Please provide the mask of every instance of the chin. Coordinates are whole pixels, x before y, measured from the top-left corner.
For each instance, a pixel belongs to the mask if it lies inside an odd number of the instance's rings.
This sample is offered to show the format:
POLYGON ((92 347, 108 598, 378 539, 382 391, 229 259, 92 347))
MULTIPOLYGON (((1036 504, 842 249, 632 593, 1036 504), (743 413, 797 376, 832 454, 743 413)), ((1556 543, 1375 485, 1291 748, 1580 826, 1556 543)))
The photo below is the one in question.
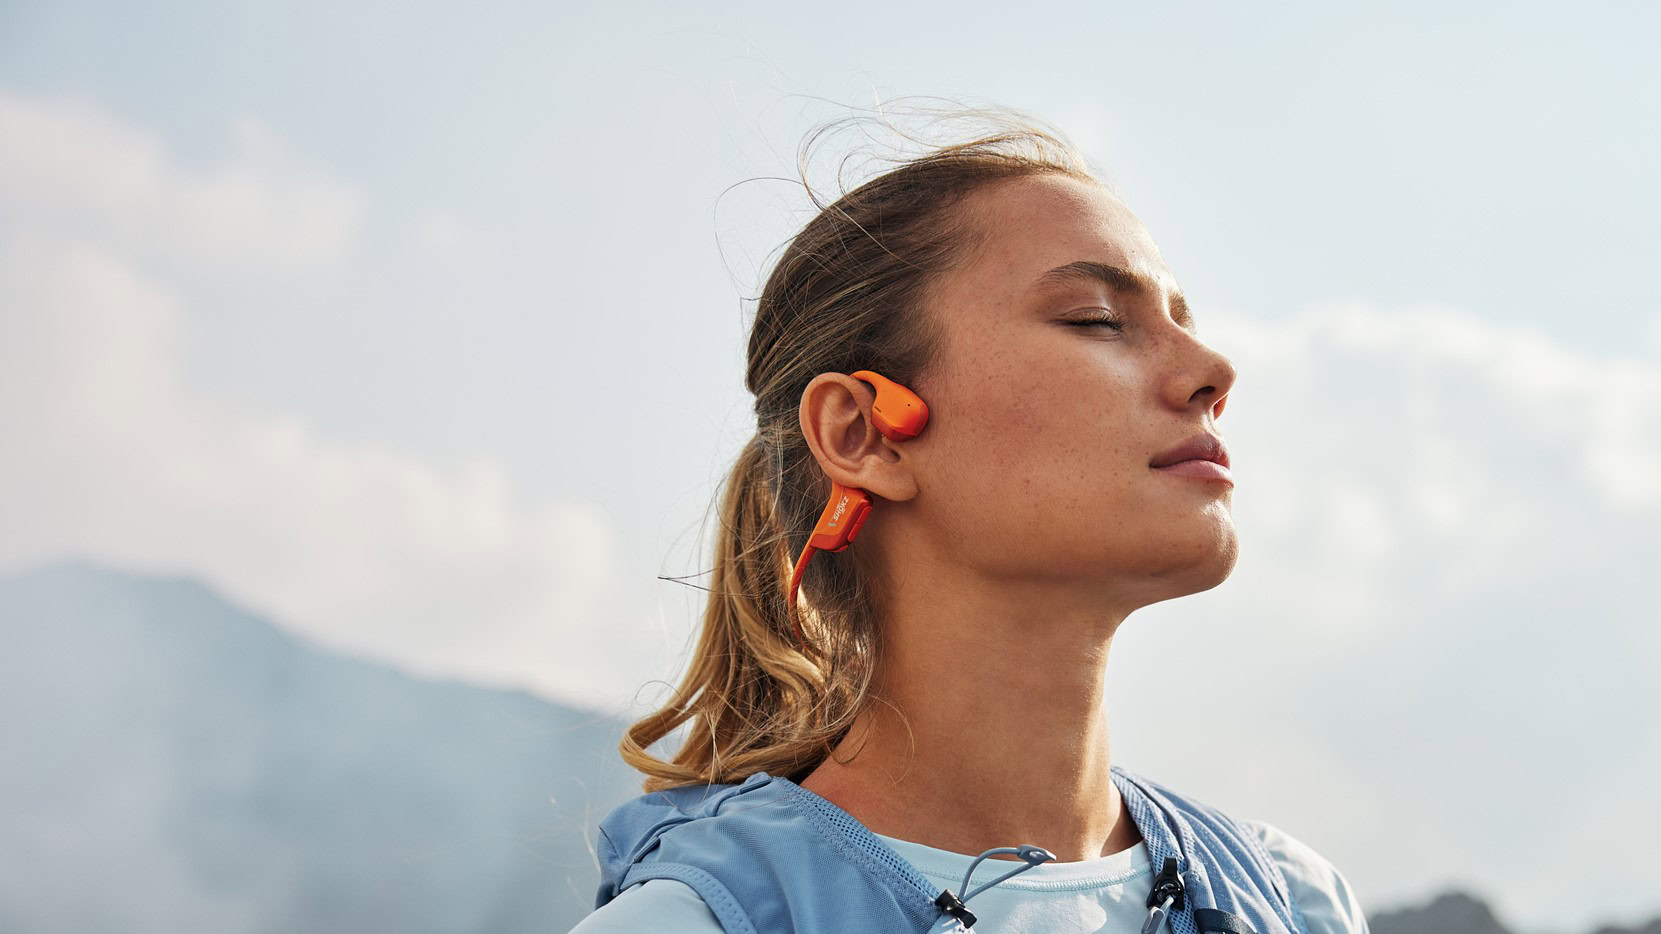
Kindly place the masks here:
POLYGON ((1220 546, 1214 558, 1210 563, 1213 568, 1212 575, 1215 579, 1204 589, 1209 589, 1222 583, 1230 576, 1238 562, 1239 552, 1238 536, 1230 524, 1226 537, 1220 546))
POLYGON ((1172 576, 1180 576, 1186 584, 1186 593, 1196 593, 1211 589, 1226 581, 1232 574, 1238 562, 1239 552, 1238 535, 1230 522, 1218 530, 1216 534, 1201 546, 1182 570, 1172 576))

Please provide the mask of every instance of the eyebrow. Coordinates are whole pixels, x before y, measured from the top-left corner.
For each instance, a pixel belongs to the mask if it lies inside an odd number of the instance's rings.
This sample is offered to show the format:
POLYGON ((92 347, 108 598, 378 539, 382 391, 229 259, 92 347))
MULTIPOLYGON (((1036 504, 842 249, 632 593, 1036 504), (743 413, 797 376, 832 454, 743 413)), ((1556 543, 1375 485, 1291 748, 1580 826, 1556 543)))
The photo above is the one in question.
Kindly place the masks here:
MULTIPOLYGON (((1083 280, 1103 283, 1123 291, 1157 297, 1160 290, 1156 280, 1144 273, 1115 265, 1085 260, 1079 260, 1048 270, 1035 281, 1034 288, 1043 288, 1066 282, 1083 280)), ((1191 333, 1198 329, 1181 291, 1172 291, 1169 300, 1172 319, 1191 333)))

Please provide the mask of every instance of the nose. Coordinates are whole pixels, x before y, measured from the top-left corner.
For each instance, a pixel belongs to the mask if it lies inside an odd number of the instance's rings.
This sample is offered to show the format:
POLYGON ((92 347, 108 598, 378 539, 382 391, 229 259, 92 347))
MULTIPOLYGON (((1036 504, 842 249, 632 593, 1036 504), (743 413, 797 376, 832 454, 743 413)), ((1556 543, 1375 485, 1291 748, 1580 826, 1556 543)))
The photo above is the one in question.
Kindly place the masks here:
POLYGON ((1187 364, 1180 369, 1175 386, 1183 408, 1193 408, 1197 403, 1208 409, 1213 420, 1221 415, 1237 375, 1236 368, 1228 357, 1190 335, 1187 364))

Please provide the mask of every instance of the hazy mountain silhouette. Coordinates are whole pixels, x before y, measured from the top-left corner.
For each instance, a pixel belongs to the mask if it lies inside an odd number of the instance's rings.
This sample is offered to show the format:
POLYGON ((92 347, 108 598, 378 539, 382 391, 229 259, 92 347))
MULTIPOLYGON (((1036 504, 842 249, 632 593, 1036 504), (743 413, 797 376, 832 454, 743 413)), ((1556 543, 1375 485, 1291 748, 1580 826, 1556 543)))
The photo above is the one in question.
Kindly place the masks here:
POLYGON ((90 932, 565 932, 590 910, 598 876, 587 847, 595 824, 614 803, 639 792, 614 750, 621 725, 523 693, 427 680, 316 649, 188 579, 125 574, 82 564, 61 564, 0 580, 0 929, 11 934, 90 932))
MULTIPOLYGON (((1436 896, 1424 905, 1379 912, 1368 916, 1370 934, 1514 934, 1513 929, 1502 923, 1484 901, 1462 892, 1450 891, 1436 896)), ((1603 926, 1590 934, 1661 934, 1661 916, 1638 928, 1603 926)))
POLYGON ((1661 934, 1661 916, 1641 926, 1636 928, 1609 926, 1598 927, 1592 934, 1661 934))
POLYGON ((1485 902, 1460 892, 1449 892, 1438 896, 1425 905, 1368 915, 1369 934, 1513 934, 1512 930, 1499 922, 1485 902))
MULTIPOLYGON (((638 794, 638 777, 616 757, 622 724, 519 692, 411 677, 383 665, 340 656, 292 636, 188 578, 141 575, 68 562, 0 579, 0 931, 10 934, 97 932, 468 932, 561 934, 591 910, 598 874, 589 851, 596 823, 615 803, 638 794)), ((1512 934, 1481 900, 1448 892, 1419 907, 1380 912, 1368 918, 1373 934, 1512 934)), ((1602 928, 1594 934, 1661 934, 1661 918, 1640 929, 1602 928)))

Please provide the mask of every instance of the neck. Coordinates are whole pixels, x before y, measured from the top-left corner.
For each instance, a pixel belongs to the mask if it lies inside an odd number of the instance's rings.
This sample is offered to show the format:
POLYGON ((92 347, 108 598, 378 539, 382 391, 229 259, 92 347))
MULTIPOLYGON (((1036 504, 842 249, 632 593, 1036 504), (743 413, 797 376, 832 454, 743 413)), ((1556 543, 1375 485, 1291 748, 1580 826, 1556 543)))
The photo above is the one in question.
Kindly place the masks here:
POLYGON ((908 605, 903 595, 885 610, 877 693, 834 753, 800 784, 833 802, 874 832, 971 856, 995 847, 1031 844, 1050 850, 1059 862, 1091 859, 1119 852, 1142 840, 1111 779, 1108 722, 1103 685, 1109 646, 1122 616, 1103 616, 1100 605, 1076 599, 1071 607, 1051 581, 1024 591, 998 586, 996 598, 961 587, 931 588, 919 605, 908 605))

